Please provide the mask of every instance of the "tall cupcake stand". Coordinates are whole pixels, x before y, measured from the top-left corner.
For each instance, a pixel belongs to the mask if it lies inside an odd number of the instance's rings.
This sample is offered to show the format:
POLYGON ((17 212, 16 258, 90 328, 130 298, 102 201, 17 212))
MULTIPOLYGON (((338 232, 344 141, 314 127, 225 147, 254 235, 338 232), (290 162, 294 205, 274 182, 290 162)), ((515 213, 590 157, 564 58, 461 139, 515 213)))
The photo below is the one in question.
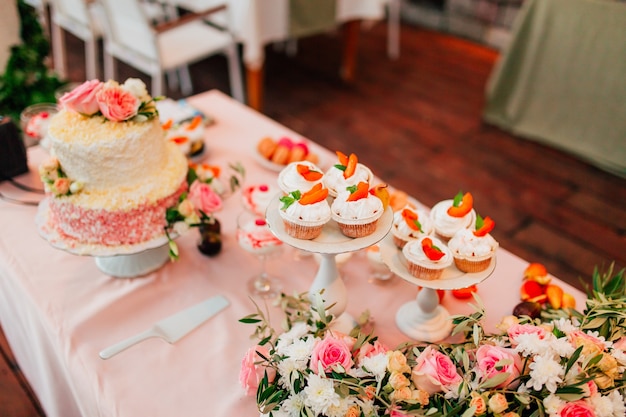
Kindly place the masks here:
POLYGON ((339 273, 337 266, 336 255, 361 250, 377 243, 386 236, 391 227, 393 216, 391 209, 387 208, 378 222, 376 230, 373 234, 359 238, 352 238, 344 236, 335 221, 331 220, 325 224, 320 235, 316 238, 311 240, 296 239, 288 235, 285 229, 279 213, 279 196, 276 196, 269 205, 266 211, 266 219, 271 231, 283 242, 295 248, 307 252, 320 254, 320 264, 309 290, 309 295, 315 295, 323 292, 322 297, 327 308, 335 318, 334 327, 347 333, 351 330, 355 323, 354 319, 345 311, 347 304, 348 297, 345 285, 339 273))
POLYGON ((481 282, 490 276, 495 268, 496 260, 495 256, 485 271, 473 273, 465 273, 457 269, 454 264, 444 269, 441 279, 427 280, 414 277, 409 271, 404 257, 393 241, 393 237, 390 233, 379 244, 383 262, 399 277, 418 287, 418 291, 415 301, 407 302, 398 309, 396 316, 396 324, 403 333, 415 340, 430 342, 441 341, 450 335, 453 326, 450 314, 444 306, 440 305, 437 290, 450 290, 466 288, 481 282))

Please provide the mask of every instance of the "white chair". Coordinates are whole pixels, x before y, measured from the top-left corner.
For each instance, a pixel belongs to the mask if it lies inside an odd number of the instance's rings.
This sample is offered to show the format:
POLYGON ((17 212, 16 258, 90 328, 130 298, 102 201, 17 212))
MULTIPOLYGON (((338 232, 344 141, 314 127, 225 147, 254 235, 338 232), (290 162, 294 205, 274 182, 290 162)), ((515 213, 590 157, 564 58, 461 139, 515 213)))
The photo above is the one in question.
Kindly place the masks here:
POLYGON ((91 7, 86 0, 48 0, 50 3, 52 24, 51 28, 52 46, 55 71, 63 78, 67 78, 66 61, 65 35, 64 31, 68 31, 85 43, 85 65, 86 79, 98 79, 98 71, 99 53, 98 42, 102 34, 101 26, 99 22, 102 18, 97 16, 98 12, 97 8, 91 7))
POLYGON ((215 12, 227 10, 226 4, 198 13, 190 13, 164 23, 154 25, 140 5, 139 0, 98 0, 102 7, 106 17, 104 43, 106 52, 105 59, 105 74, 108 79, 115 79, 115 58, 151 76, 152 80, 151 92, 153 96, 164 95, 163 80, 166 72, 182 69, 181 90, 184 95, 190 95, 193 89, 187 68, 188 65, 219 53, 226 55, 229 68, 231 95, 243 103, 243 85, 239 55, 233 35, 229 32, 211 26, 204 22, 203 18, 215 12))

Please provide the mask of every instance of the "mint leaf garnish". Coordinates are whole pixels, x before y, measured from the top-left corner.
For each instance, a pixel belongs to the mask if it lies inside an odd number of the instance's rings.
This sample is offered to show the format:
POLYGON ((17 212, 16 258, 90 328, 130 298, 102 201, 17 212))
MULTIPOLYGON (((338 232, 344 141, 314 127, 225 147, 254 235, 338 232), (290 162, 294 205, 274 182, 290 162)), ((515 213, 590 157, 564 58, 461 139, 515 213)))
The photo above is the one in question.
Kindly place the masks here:
POLYGON ((334 164, 334 167, 342 171, 345 171, 346 170, 346 166, 340 164, 336 164, 335 166, 334 164))
POLYGON ((458 191, 460 192, 454 197, 453 204, 454 207, 459 207, 461 202, 463 198, 463 193, 462 191, 458 191))

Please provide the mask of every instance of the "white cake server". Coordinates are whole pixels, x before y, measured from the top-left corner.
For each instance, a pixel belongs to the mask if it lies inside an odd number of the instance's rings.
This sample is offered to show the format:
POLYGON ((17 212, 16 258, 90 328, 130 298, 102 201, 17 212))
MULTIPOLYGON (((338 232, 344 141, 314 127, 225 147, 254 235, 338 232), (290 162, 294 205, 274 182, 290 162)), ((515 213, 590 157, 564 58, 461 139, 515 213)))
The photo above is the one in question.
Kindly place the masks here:
POLYGON ((177 313, 158 322, 152 327, 147 330, 113 345, 101 351, 98 355, 103 359, 108 359, 135 344, 151 337, 158 337, 163 339, 170 343, 174 343, 229 305, 229 301, 225 297, 218 295, 177 313))

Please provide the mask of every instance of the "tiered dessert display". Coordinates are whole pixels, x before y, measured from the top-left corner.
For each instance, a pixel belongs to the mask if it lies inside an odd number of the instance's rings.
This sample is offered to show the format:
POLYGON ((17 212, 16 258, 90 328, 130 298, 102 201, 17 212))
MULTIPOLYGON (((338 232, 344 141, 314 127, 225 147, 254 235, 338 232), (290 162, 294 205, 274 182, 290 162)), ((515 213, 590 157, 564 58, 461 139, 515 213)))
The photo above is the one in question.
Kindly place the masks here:
MULTIPOLYGON (((340 184, 339 174, 333 186, 337 193, 336 198, 329 197, 330 188, 325 181, 329 177, 328 172, 334 170, 346 172, 346 182, 356 182, 351 178, 356 172, 357 160, 353 153, 349 158, 338 152, 339 163, 323 174, 316 166, 304 164, 291 170, 294 177, 300 176, 312 182, 311 188, 307 190, 291 190, 287 195, 284 185, 291 181, 280 181, 283 192, 278 194, 270 203, 267 209, 266 218, 271 230, 281 241, 302 251, 320 254, 320 264, 308 293, 314 296, 322 291, 325 305, 330 306, 329 310, 336 318, 335 326, 340 329, 350 329, 354 324, 354 320, 345 311, 347 304, 347 291, 337 267, 336 255, 361 250, 379 242, 389 232, 393 218, 393 213, 386 203, 375 195, 377 188, 369 186, 369 182, 361 181, 353 185, 340 184)), ((374 179, 368 171, 367 180, 374 179)))
POLYGON ((188 162, 176 145, 165 140, 154 102, 147 92, 144 83, 137 79, 128 79, 123 85, 113 82, 88 81, 60 98, 61 111, 51 119, 48 134, 53 158, 39 168, 48 195, 40 205, 37 218, 40 234, 54 246, 76 254, 94 256, 98 267, 104 272, 117 277, 132 277, 150 272, 166 262, 169 254, 168 237, 165 230, 167 209, 177 204, 179 197, 187 188, 188 162))
POLYGON ((457 195, 454 200, 445 200, 435 205, 429 216, 421 222, 433 222, 435 232, 433 236, 424 233, 417 210, 404 214, 404 221, 417 231, 422 231, 407 242, 399 241, 396 234, 390 233, 380 244, 381 255, 383 260, 396 275, 418 287, 418 293, 415 301, 409 302, 400 307, 396 315, 396 324, 403 333, 415 340, 430 342, 440 341, 449 336, 453 326, 449 313, 439 302, 438 290, 456 290, 470 287, 488 278, 495 268, 496 262, 495 252, 498 246, 497 242, 489 235, 495 224, 488 216, 484 219, 475 214, 471 193, 457 195), (449 241, 446 235, 451 236, 449 241))

